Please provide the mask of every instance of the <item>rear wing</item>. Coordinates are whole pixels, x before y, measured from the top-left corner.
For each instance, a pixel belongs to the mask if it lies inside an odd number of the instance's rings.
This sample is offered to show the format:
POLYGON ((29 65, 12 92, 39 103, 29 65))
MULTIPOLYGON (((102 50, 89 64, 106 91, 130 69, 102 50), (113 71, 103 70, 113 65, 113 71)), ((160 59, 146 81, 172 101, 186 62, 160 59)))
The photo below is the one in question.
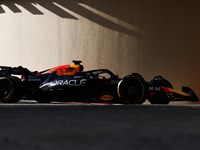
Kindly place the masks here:
POLYGON ((0 66, 0 76, 8 76, 6 75, 10 76, 11 74, 16 75, 27 75, 33 73, 31 72, 26 68, 21 67, 23 66, 14 67, 0 66))

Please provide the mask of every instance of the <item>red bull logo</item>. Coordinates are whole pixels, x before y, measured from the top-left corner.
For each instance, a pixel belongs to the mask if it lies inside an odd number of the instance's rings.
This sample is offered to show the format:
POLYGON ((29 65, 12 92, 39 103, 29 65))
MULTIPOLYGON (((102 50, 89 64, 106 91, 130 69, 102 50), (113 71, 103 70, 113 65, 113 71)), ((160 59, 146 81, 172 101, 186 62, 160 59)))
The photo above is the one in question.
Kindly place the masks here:
POLYGON ((75 75, 73 74, 77 72, 81 72, 80 69, 80 65, 62 65, 64 66, 59 66, 51 69, 43 73, 43 74, 48 73, 53 73, 54 71, 57 72, 58 77, 59 76, 64 75, 75 75))

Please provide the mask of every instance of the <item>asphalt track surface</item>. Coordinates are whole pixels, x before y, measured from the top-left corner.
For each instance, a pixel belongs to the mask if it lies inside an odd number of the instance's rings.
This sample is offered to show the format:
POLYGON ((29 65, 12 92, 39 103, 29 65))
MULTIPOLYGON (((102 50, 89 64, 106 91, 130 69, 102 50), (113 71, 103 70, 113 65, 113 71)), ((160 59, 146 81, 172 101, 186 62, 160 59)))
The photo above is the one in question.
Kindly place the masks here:
POLYGON ((67 149, 72 150, 112 150, 135 150, 175 150, 180 149, 184 150, 199 149, 200 145, 200 104, 156 105, 151 105, 147 104, 143 105, 101 105, 79 104, 40 104, 32 102, 28 103, 21 102, 16 104, 0 104, 0 149, 3 150, 55 150, 63 150, 67 149))

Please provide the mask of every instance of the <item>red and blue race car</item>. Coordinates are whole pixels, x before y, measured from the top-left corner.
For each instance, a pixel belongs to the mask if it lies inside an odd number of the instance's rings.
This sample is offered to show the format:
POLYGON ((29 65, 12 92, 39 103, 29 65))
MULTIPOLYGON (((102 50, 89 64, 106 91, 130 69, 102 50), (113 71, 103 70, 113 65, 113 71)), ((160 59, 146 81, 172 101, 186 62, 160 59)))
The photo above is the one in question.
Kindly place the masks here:
POLYGON ((111 103, 134 104, 142 104, 148 99, 150 103, 155 104, 167 104, 171 101, 187 101, 198 102, 199 100, 193 90, 188 87, 183 87, 181 91, 174 90, 170 82, 165 79, 161 76, 157 76, 152 80, 150 82, 146 82, 142 76, 137 73, 133 73, 122 78, 120 78, 109 70, 107 69, 99 69, 95 70, 83 71, 83 65, 81 65, 81 61, 73 61, 74 65, 64 65, 56 67, 40 72, 36 71, 32 72, 26 68, 20 66, 18 67, 14 67, 0 66, 0 102, 7 103, 15 103, 23 99, 25 100, 28 99, 35 100, 41 103, 49 103, 53 101, 68 102, 78 102, 101 103, 111 103), (20 78, 14 75, 20 75, 20 78))

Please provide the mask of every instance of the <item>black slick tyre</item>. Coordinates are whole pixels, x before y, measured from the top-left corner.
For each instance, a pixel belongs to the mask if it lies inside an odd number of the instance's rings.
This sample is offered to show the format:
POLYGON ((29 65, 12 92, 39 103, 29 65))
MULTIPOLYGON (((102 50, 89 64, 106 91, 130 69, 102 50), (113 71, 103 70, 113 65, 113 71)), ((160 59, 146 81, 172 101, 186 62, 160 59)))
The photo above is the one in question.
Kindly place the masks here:
POLYGON ((137 73, 133 73, 132 75, 125 76, 118 84, 117 90, 118 94, 119 97, 122 102, 122 103, 133 104, 141 104, 145 102, 146 100, 146 83, 144 79, 141 75, 137 73))
POLYGON ((5 103, 15 103, 22 99, 22 81, 20 79, 16 77, 7 76, 5 77, 0 77, 0 102, 5 103))

